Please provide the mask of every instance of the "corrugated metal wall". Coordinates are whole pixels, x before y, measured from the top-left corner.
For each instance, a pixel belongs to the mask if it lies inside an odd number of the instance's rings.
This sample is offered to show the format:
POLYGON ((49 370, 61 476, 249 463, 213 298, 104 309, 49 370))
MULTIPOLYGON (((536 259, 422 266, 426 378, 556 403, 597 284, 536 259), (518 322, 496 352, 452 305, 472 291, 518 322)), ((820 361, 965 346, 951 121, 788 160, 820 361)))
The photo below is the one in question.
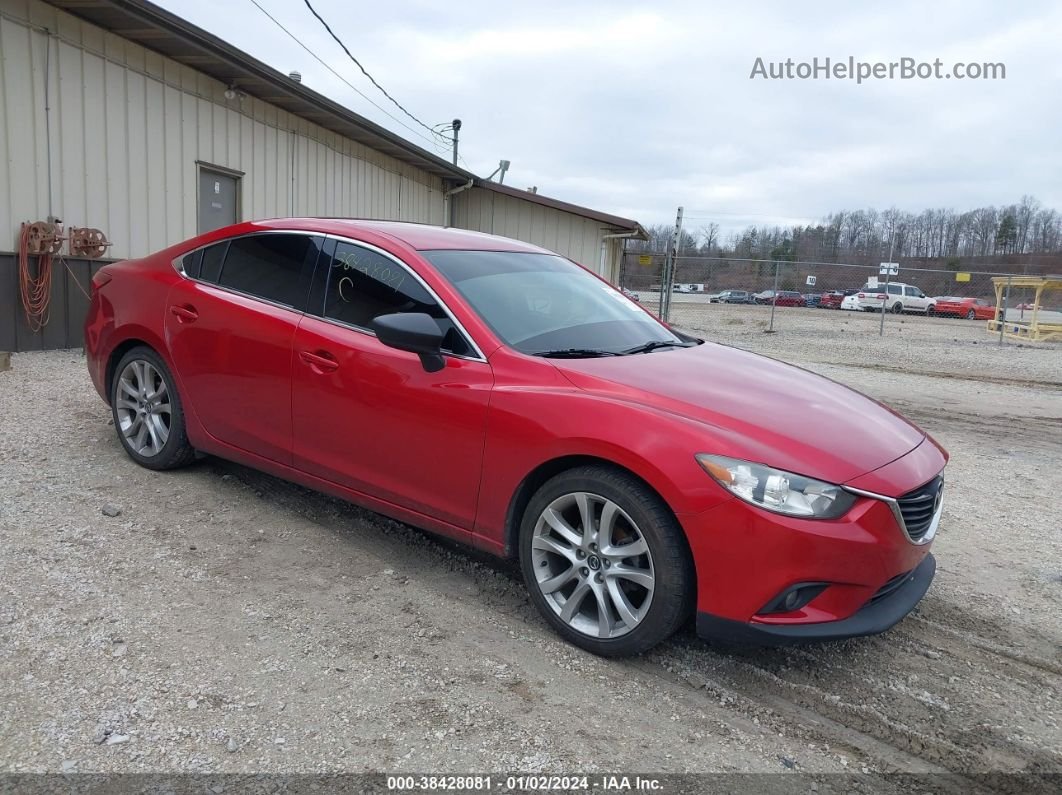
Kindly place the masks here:
POLYGON ((225 100, 224 85, 184 65, 94 27, 37 0, 0 0, 0 251, 13 251, 20 222, 58 216, 65 224, 101 228, 114 244, 109 254, 119 258, 141 256, 196 234, 197 161, 241 172, 242 219, 297 215, 341 215, 445 223, 442 180, 253 98, 225 100), (47 126, 51 128, 51 200, 49 205, 47 126), (45 114, 45 82, 51 118, 45 114))
POLYGON ((52 266, 52 295, 48 322, 42 329, 35 331, 28 326, 19 299, 17 259, 14 255, 0 254, 0 351, 31 351, 81 347, 83 343, 83 321, 88 309, 92 275, 108 262, 66 258, 54 260, 52 266))
POLYGON ((614 239, 606 241, 606 261, 603 267, 601 261, 601 248, 603 236, 608 230, 601 222, 478 187, 456 194, 452 222, 456 226, 518 239, 555 251, 611 279, 618 266, 622 244, 614 239))

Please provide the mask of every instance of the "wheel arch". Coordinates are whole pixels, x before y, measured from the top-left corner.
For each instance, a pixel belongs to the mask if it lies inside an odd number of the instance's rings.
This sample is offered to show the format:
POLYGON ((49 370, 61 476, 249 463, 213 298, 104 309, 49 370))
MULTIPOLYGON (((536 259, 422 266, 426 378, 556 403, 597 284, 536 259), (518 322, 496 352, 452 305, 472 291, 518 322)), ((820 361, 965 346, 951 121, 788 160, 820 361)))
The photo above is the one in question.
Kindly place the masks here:
POLYGON ((110 403, 113 387, 113 381, 116 374, 117 365, 125 354, 138 347, 145 347, 151 350, 166 360, 154 345, 143 339, 134 336, 126 338, 113 347, 108 357, 104 377, 104 382, 108 403, 110 403))
MULTIPOLYGON (((103 372, 103 381, 107 404, 110 405, 110 395, 114 386, 115 372, 122 357, 135 348, 142 347, 147 348, 154 352, 156 356, 164 362, 175 382, 176 389, 182 392, 182 398, 184 391, 182 382, 164 345, 157 335, 149 329, 138 326, 125 328, 120 341, 114 344, 107 356, 107 364, 103 372)), ((186 400, 182 400, 186 414, 189 408, 186 400)))
POLYGON ((505 519, 504 538, 504 556, 515 561, 519 556, 519 534, 522 517, 533 496, 544 483, 561 473, 582 466, 602 466, 616 470, 636 479, 658 498, 681 529, 681 525, 672 507, 657 488, 643 476, 630 468, 603 457, 590 454, 570 454, 556 457, 539 464, 521 480, 510 500, 505 519))

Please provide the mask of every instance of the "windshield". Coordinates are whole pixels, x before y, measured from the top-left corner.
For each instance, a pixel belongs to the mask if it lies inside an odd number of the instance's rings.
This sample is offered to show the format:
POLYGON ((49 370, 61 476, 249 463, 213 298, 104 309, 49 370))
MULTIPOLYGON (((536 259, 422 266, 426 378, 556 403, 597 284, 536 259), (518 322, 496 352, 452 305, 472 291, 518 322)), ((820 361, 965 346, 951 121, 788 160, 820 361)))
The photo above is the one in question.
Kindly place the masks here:
POLYGON ((441 250, 421 252, 456 288, 471 306, 506 344, 524 353, 585 352, 589 355, 627 352, 651 342, 687 344, 620 292, 569 261, 555 255, 537 253, 441 250))

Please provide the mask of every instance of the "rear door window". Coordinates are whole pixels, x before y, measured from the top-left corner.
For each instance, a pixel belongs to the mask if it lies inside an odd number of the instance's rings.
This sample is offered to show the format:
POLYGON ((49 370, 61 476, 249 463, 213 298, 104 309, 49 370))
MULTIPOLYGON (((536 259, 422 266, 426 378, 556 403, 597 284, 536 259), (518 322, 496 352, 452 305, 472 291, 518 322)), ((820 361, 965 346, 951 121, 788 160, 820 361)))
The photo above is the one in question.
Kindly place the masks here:
POLYGON ((222 286, 279 304, 299 309, 304 307, 309 284, 308 269, 314 265, 321 241, 310 235, 298 233, 269 233, 236 238, 230 242, 218 282, 222 286))

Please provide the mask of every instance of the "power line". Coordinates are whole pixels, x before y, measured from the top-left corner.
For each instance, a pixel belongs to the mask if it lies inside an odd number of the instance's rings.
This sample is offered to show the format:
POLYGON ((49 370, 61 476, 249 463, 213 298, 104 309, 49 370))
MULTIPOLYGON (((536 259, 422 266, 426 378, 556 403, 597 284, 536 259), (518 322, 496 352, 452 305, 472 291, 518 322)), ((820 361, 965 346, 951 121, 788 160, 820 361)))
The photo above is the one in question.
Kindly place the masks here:
POLYGON ((442 135, 412 114, 388 93, 372 76, 353 55, 341 39, 335 34, 327 23, 313 7, 308 0, 304 0, 305 5, 324 27, 331 36, 340 46, 351 60, 377 89, 407 116, 425 129, 437 135, 442 135))
POLYGON ((429 138, 397 117, 375 102, 350 82, 312 50, 273 16, 256 0, 249 0, 252 4, 311 56, 336 77, 366 101, 386 116, 422 140, 434 146, 438 150, 440 146, 445 146, 436 138, 429 138))

